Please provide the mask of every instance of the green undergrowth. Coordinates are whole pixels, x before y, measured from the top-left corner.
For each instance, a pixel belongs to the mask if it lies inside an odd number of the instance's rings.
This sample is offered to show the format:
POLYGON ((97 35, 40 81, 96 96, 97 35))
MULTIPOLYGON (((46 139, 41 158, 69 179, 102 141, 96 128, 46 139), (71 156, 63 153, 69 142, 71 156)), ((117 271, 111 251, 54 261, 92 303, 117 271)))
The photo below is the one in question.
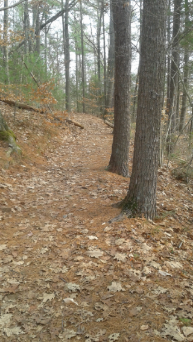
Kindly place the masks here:
POLYGON ((16 141, 16 137, 12 130, 8 129, 9 130, 1 131, 0 132, 0 140, 7 141, 9 141, 10 137, 14 138, 16 141))

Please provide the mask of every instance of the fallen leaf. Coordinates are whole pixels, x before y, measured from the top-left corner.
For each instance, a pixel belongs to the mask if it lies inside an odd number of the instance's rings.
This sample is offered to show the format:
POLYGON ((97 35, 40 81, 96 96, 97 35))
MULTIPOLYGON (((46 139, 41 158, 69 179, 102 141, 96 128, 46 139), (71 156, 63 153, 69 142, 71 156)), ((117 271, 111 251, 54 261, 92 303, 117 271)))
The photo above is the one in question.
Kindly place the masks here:
POLYGON ((11 318, 12 318, 12 314, 3 314, 5 315, 1 315, 0 318, 0 326, 3 327, 10 324, 11 318))
POLYGON ((185 340, 185 339, 184 335, 182 335, 179 328, 176 324, 177 324, 177 319, 176 321, 175 317, 168 321, 168 323, 164 324, 164 327, 162 329, 161 336, 167 338, 169 336, 180 342, 185 340))
POLYGON ((119 245, 123 244, 126 240, 124 238, 120 238, 116 240, 115 241, 115 245, 119 246, 119 245))
POLYGON ((118 333, 114 333, 108 336, 109 341, 113 341, 111 342, 116 341, 117 341, 119 336, 121 335, 118 333))
POLYGON ((95 236, 89 236, 87 237, 91 240, 97 240, 99 239, 95 236))
POLYGON ((122 288, 121 283, 117 282, 112 282, 112 284, 106 288, 110 289, 109 290, 109 291, 113 292, 126 291, 124 290, 126 289, 122 288))
POLYGON ((9 337, 13 335, 17 335, 24 334, 24 333, 21 329, 20 327, 15 327, 11 328, 4 328, 3 331, 5 332, 8 337, 9 337))
POLYGON ((54 293, 50 294, 44 293, 43 296, 43 303, 48 302, 46 301, 51 300, 55 298, 55 294, 54 293))
POLYGON ((134 308, 133 308, 129 311, 129 315, 130 317, 134 317, 134 316, 138 315, 138 314, 142 309, 142 307, 136 307, 134 308))
POLYGON ((193 327, 188 327, 184 326, 183 328, 182 326, 182 330, 185 336, 189 336, 189 335, 193 334, 193 327))
POLYGON ((80 286, 78 284, 72 283, 67 283, 65 287, 66 287, 69 292, 75 292, 80 291, 80 286))
POLYGON ((93 258, 98 258, 102 256, 103 256, 103 252, 101 250, 97 249, 93 250, 89 251, 88 250, 87 255, 93 258))
POLYGON ((0 251, 1 251, 7 248, 6 244, 2 244, 4 245, 0 245, 0 251))
POLYGON ((62 300, 67 304, 71 304, 72 303, 78 305, 78 303, 73 300, 75 299, 70 298, 66 298, 62 300))
POLYGON ((125 262, 127 257, 127 255, 123 253, 116 253, 114 257, 114 259, 118 260, 119 261, 125 262))
POLYGON ((139 328, 143 331, 150 329, 149 328, 149 326, 147 325, 143 325, 139 328))

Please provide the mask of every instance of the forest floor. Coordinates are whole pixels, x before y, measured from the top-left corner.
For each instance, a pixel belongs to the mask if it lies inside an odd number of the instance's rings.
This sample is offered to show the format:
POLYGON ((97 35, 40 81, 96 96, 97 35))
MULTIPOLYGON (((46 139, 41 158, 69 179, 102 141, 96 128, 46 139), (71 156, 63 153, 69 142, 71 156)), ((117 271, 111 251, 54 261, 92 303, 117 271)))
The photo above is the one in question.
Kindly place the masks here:
MULTIPOLYGON (((193 341, 193 184, 180 182, 171 177, 171 163, 159 169, 158 192, 158 216, 154 222, 141 218, 130 219, 125 217, 121 222, 111 220, 119 214, 120 210, 111 206, 125 197, 130 179, 105 171, 111 154, 112 130, 100 118, 82 114, 73 114, 71 118, 84 125, 84 129, 62 123, 48 123, 41 114, 18 110, 14 119, 14 109, 0 102, 0 109, 18 138, 18 143, 24 152, 21 159, 6 156, 7 147, 5 143, 0 144, 0 266, 0 342, 31 341, 38 342, 71 341, 90 342, 107 341, 136 342, 155 341, 193 341)), ((134 150, 131 143, 131 155, 134 150)))

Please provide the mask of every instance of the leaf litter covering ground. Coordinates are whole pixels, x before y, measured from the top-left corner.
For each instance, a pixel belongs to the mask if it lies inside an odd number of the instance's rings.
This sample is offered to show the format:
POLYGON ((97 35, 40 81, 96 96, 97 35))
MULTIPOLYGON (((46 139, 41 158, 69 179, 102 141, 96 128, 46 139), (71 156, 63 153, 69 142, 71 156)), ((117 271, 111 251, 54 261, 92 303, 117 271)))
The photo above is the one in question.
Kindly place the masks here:
MULTIPOLYGON (((165 165, 159 170, 158 197, 158 207, 159 217, 153 222, 142 219, 131 219, 125 218, 120 222, 108 222, 119 214, 119 209, 113 208, 113 204, 124 198, 128 187, 128 179, 105 171, 111 153, 112 131, 98 118, 81 114, 72 117, 84 125, 86 129, 73 128, 71 131, 63 125, 57 129, 60 134, 51 140, 52 145, 36 163, 27 158, 7 170, 2 169, 0 175, 1 200, 0 211, 1 226, 0 235, 0 297, 1 301, 0 324, 0 341, 44 341, 87 341, 125 341, 193 341, 193 266, 192 262, 193 240, 193 209, 192 184, 187 185, 172 179, 165 165)), ((35 119, 31 114, 30 125, 19 133, 19 143, 29 147, 30 143, 26 137, 26 131, 31 134, 30 127, 35 119)), ((11 115, 11 109, 7 106, 1 106, 3 111, 11 115)))

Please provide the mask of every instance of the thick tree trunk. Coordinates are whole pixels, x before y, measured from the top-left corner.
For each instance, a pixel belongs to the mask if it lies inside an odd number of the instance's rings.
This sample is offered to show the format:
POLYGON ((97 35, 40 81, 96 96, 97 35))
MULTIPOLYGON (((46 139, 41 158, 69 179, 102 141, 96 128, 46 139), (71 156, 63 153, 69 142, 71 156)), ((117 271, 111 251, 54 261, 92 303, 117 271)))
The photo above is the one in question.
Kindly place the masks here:
POLYGON ((136 122, 136 110, 137 98, 138 90, 139 74, 139 68, 138 66, 138 71, 137 73, 135 87, 133 96, 133 100, 132 103, 133 101, 132 113, 131 118, 131 122, 134 123, 136 122))
POLYGON ((128 176, 129 141, 130 139, 130 123, 129 106, 130 80, 131 58, 131 14, 130 1, 126 0, 115 0, 113 3, 113 14, 115 34, 115 80, 114 103, 114 132, 112 148, 112 152, 108 168, 109 171, 119 174, 123 176, 128 176))
POLYGON ((142 31, 141 46, 141 55, 139 75, 138 107, 137 114, 133 167, 128 193, 123 203, 123 207, 129 216, 142 215, 148 218, 154 218, 156 214, 156 200, 157 172, 159 159, 160 137, 160 132, 161 114, 163 94, 164 84, 165 60, 165 44, 166 0, 144 0, 142 31))

